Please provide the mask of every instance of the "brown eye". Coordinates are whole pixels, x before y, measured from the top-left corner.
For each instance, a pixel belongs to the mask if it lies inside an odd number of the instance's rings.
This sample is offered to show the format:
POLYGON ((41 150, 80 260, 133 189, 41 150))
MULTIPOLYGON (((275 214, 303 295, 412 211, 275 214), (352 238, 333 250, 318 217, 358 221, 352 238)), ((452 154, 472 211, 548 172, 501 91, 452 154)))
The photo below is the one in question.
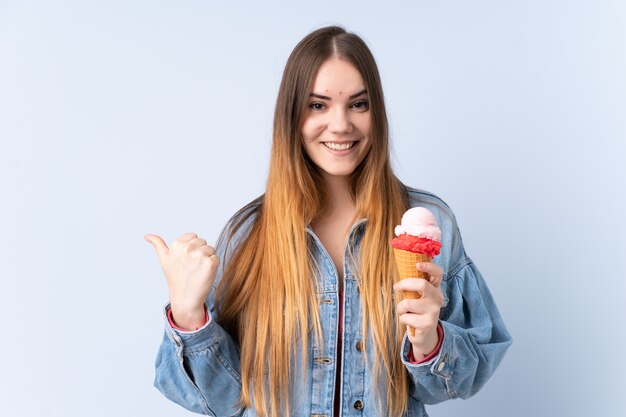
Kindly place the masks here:
POLYGON ((315 103, 311 103, 309 106, 312 110, 317 111, 323 110, 325 106, 324 105, 324 104, 317 102, 313 102, 315 103))
POLYGON ((359 110, 363 110, 364 111, 369 109, 369 105, 368 101, 364 100, 360 100, 353 104, 353 107, 359 110))

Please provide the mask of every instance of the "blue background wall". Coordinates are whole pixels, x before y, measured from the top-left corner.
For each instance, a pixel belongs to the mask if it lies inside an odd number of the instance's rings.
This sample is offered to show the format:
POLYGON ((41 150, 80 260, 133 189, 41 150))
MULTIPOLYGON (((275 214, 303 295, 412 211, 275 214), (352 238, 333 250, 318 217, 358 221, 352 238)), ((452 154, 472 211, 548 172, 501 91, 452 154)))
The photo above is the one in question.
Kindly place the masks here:
POLYGON ((167 300, 167 287, 153 250, 142 238, 145 233, 160 233, 168 242, 191 230, 213 243, 226 220, 235 210, 263 191, 268 161, 273 107, 283 66, 292 47, 312 29, 337 23, 363 36, 373 50, 381 69, 392 128, 395 171, 405 183, 438 193, 455 211, 467 250, 485 276, 516 342, 489 384, 473 398, 429 407, 431 416, 621 416, 625 411, 622 399, 626 369, 624 332, 626 172, 626 7, 623 1, 514 1, 316 2, 299 5, 265 1, 228 5, 199 1, 1 1, 0 6, 0 240, 2 313, 0 317, 0 414, 8 416, 187 416, 188 412, 165 399, 152 387, 154 357, 162 336, 161 309, 167 300))

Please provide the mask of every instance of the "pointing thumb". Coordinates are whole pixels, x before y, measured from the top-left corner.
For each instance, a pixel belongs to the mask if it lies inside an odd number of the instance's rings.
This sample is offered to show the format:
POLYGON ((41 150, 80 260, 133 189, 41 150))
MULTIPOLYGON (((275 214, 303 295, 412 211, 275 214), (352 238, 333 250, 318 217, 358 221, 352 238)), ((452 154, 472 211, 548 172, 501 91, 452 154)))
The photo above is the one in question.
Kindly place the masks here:
POLYGON ((152 234, 148 234, 144 236, 145 240, 151 244, 152 244, 156 251, 159 258, 168 254, 169 249, 163 239, 157 235, 152 234))

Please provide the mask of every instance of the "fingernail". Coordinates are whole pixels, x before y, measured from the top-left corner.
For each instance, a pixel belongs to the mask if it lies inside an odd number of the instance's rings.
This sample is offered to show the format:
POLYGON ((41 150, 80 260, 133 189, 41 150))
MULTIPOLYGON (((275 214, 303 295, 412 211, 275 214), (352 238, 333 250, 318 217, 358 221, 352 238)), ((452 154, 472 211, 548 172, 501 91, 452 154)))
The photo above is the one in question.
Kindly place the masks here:
POLYGON ((420 269, 422 268, 422 264, 421 262, 417 262, 416 265, 417 268, 420 269))

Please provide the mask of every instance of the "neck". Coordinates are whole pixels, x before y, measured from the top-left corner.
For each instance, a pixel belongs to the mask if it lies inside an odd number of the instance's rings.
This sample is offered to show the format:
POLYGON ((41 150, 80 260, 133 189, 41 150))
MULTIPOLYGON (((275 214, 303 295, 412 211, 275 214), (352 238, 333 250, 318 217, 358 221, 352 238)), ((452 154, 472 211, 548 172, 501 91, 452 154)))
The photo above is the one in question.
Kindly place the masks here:
POLYGON ((346 215, 353 216, 356 209, 355 203, 350 195, 349 183, 347 177, 331 176, 327 175, 324 179, 327 192, 328 192, 328 203, 320 217, 326 217, 346 215))

